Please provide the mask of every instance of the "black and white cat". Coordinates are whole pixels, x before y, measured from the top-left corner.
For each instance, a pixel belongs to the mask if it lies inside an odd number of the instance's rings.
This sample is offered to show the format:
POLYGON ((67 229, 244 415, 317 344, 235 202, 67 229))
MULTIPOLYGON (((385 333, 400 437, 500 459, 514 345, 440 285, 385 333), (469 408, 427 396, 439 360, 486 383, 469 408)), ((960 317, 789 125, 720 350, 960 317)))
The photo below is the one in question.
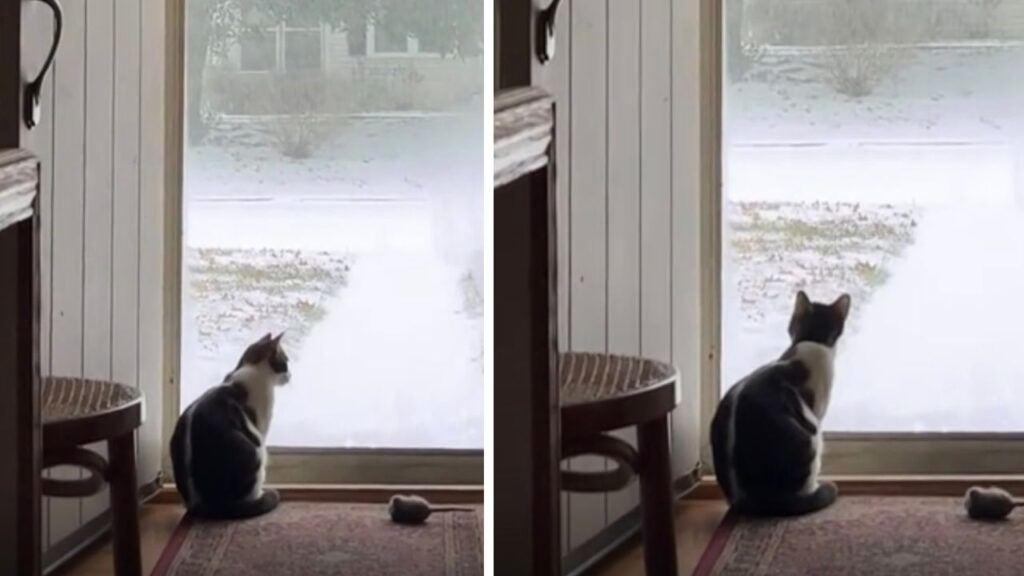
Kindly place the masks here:
POLYGON ((834 483, 817 481, 824 449, 821 423, 828 406, 832 385, 835 345, 842 334, 851 303, 850 295, 844 294, 831 304, 811 302, 805 292, 799 291, 789 326, 791 344, 779 359, 756 370, 735 384, 719 403, 711 425, 711 443, 717 480, 731 505, 741 514, 776 516, 800 515, 820 510, 832 504, 839 494, 834 483))
POLYGON ((275 490, 263 488, 268 455, 265 442, 272 416, 275 387, 289 382, 288 358, 280 344, 281 334, 274 338, 269 333, 246 349, 236 367, 221 384, 207 391, 187 408, 177 422, 171 441, 171 455, 176 486, 191 514, 209 518, 247 518, 267 513, 278 506, 279 496, 275 490))

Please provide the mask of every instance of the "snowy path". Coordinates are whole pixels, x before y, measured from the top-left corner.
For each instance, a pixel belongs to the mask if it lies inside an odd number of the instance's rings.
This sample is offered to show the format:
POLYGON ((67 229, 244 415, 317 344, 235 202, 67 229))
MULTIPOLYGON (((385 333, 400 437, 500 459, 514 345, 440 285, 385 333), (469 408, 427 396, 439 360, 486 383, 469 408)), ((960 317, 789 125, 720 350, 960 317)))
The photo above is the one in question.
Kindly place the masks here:
MULTIPOLYGON (((919 145, 882 146, 843 144, 805 148, 780 146, 733 148, 729 156, 729 199, 794 202, 837 201, 872 203, 916 204, 925 208, 913 245, 890 267, 888 280, 865 302, 853 302, 864 307, 858 332, 845 335, 837 360, 837 381, 827 426, 831 430, 881 431, 1023 431, 1024 413, 1019 408, 1020 390, 1024 389, 1024 309, 1016 304, 1024 290, 1024 148, 1007 143, 951 146, 919 145)), ((752 333, 728 335, 726 356, 744 365, 757 364, 746 352, 765 349, 752 333)), ((782 332, 760 337, 777 343, 766 348, 782 350, 787 336, 782 332)), ((727 368, 727 374, 747 373, 751 366, 727 368)))
POLYGON ((292 385, 280 391, 275 424, 270 437, 272 444, 293 446, 426 447, 478 448, 482 438, 482 391, 480 366, 468 361, 479 348, 480 330, 466 330, 467 319, 460 315, 461 303, 452 287, 457 285, 459 269, 407 254, 378 254, 362 256, 355 264, 349 284, 329 308, 326 320, 316 326, 303 346, 301 360, 294 364, 292 385))
POLYGON ((891 278, 873 297, 864 315, 861 331, 842 345, 837 360, 837 380, 827 427, 847 430, 1024 431, 1024 413, 1020 409, 1021 392, 1024 388, 1024 308, 1018 304, 1024 292, 1024 209, 1007 206, 989 208, 958 205, 931 208, 922 222, 916 243, 909 249, 904 260, 893 268, 891 278))
MULTIPOLYGON (((311 446, 357 446, 478 448, 483 440, 482 368, 479 360, 482 318, 466 318, 457 286, 467 267, 478 268, 479 253, 453 251, 451 237, 466 240, 450 230, 451 203, 419 202, 274 202, 242 203, 202 202, 189 205, 189 245, 195 247, 248 248, 267 247, 352 253, 354 260, 348 285, 327 306, 327 317, 316 325, 301 349, 292 353, 293 383, 281 390, 270 441, 276 445, 311 446)), ((190 401, 231 367, 225 364, 194 361, 186 367, 184 402, 190 401)), ((195 358, 186 345, 185 358, 195 358)))
MULTIPOLYGON (((475 99, 449 114, 387 119, 354 119, 335 126, 328 140, 307 160, 290 160, 281 156, 266 136, 243 122, 225 122, 216 140, 187 153, 184 239, 189 248, 285 249, 340 253, 352 259, 348 282, 324 307, 326 313, 299 346, 290 346, 292 383, 281 390, 269 439, 274 445, 430 448, 481 448, 483 440, 482 318, 467 316, 461 282, 469 270, 483 294, 483 114, 481 101, 475 99)), ((183 348, 182 402, 187 402, 223 377, 237 359, 237 352, 221 351, 222 358, 204 358, 197 348, 198 331, 191 324, 186 290, 183 348)), ((259 319, 250 327, 253 334, 285 327, 260 325, 259 319)))

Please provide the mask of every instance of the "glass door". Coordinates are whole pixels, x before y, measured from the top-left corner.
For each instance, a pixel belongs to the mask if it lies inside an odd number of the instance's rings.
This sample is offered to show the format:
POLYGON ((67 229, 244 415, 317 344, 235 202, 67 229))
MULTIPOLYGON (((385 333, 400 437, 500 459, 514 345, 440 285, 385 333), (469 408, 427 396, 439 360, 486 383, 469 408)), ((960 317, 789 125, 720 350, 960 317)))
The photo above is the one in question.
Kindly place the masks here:
POLYGON ((1024 291, 1024 111, 1024 27, 1014 15, 1024 13, 1024 2, 922 2, 907 0, 729 0, 725 3, 722 137, 721 250, 721 392, 759 364, 778 356, 788 343, 786 329, 796 290, 805 288, 813 298, 830 301, 843 291, 853 295, 852 311, 837 353, 835 386, 825 426, 837 438, 930 439, 932 449, 957 450, 945 440, 997 441, 1024 429, 1024 412, 1019 409, 1024 371, 1024 310, 1014 303, 1024 291))
POLYGON ((363 5, 340 0, 315 3, 190 0, 186 3, 181 312, 180 410, 231 371, 245 347, 265 333, 285 331, 284 346, 291 359, 292 382, 279 390, 268 442, 277 453, 336 459, 353 455, 401 455, 404 468, 448 455, 480 467, 453 479, 435 466, 418 469, 426 480, 482 481, 483 413, 483 123, 482 4, 475 0, 454 11, 430 12, 436 3, 395 0, 363 5))

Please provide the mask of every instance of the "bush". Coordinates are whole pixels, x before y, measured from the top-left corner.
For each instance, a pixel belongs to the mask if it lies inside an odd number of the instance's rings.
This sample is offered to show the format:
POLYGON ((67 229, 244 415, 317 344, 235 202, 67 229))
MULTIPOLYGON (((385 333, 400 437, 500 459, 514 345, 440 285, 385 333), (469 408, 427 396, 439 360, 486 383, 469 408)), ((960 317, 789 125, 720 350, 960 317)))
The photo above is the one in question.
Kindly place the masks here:
POLYGON ((884 46, 864 45, 839 46, 828 54, 826 62, 829 83, 836 92, 854 98, 869 96, 892 71, 896 60, 894 48, 884 46))
POLYGON ((264 111, 270 115, 279 114, 280 116, 272 118, 269 125, 270 134, 279 152, 286 157, 294 159, 305 159, 311 157, 323 142, 323 134, 319 128, 318 117, 324 113, 327 100, 328 81, 321 73, 277 75, 270 85, 270 94, 269 109, 264 111))
POLYGON ((831 34, 836 42, 836 47, 827 54, 825 63, 828 82, 836 92, 854 98, 869 96, 893 70, 896 59, 896 51, 889 42, 893 35, 892 25, 893 21, 890 3, 886 0, 836 0, 831 7, 831 34))
POLYGON ((269 127, 269 133, 278 151, 286 157, 293 159, 309 159, 324 141, 324 136, 319 127, 318 121, 310 114, 305 115, 280 117, 271 120, 269 127))

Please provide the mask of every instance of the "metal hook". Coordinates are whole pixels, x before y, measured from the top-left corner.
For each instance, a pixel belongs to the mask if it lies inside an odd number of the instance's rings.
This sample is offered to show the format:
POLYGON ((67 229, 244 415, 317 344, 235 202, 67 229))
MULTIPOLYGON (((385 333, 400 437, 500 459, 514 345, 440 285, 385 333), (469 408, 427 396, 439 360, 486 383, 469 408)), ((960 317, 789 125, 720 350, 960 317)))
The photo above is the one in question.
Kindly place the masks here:
POLYGON ((41 109, 40 96, 43 82, 52 64, 62 37, 63 19, 63 10, 58 0, 38 0, 52 9, 54 20, 54 32, 53 41, 49 53, 41 71, 35 79, 26 86, 24 97, 24 120, 29 131, 39 124, 41 117, 41 109))
POLYGON ((538 44, 537 48, 539 61, 544 65, 554 57, 556 47, 555 24, 557 10, 561 0, 553 0, 546 9, 540 12, 537 39, 538 44))

